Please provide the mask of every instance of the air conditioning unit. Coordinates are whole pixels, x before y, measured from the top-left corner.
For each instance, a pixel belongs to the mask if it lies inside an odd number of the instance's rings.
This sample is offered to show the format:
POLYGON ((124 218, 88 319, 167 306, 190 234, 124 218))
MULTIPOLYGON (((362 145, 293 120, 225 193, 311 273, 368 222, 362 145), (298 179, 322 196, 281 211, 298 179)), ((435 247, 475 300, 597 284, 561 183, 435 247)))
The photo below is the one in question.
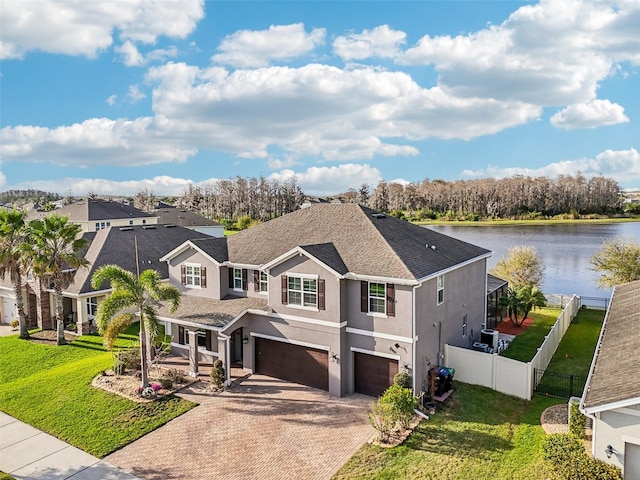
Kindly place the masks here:
POLYGON ((494 349, 498 349, 499 339, 499 331, 492 329, 482 329, 481 331, 480 342, 487 344, 490 348, 494 349))

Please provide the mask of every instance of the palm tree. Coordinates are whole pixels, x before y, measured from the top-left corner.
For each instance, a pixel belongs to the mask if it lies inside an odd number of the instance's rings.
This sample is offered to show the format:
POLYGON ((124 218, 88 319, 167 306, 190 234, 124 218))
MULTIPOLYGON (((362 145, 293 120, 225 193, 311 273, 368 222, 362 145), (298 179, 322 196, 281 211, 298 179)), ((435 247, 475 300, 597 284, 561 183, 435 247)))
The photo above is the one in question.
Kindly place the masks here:
POLYGON ((4 277, 9 274, 14 291, 18 313, 19 323, 19 338, 24 339, 29 338, 24 309, 22 276, 24 263, 24 256, 20 250, 25 242, 25 223, 26 211, 0 209, 0 276, 4 277))
POLYGON ((137 275, 117 265, 103 265, 96 270, 92 276, 91 281, 93 289, 99 289, 105 281, 110 282, 112 290, 111 295, 99 304, 96 316, 99 331, 104 337, 104 343, 107 348, 111 349, 119 334, 123 333, 135 320, 139 318, 140 324, 139 336, 142 378, 142 388, 148 387, 148 377, 147 338, 148 332, 156 332, 158 323, 157 315, 154 305, 160 301, 169 301, 170 311, 174 312, 180 304, 180 291, 174 286, 163 282, 160 274, 157 270, 148 269, 137 275))
POLYGON ((525 321, 532 309, 546 306, 546 299, 542 291, 536 286, 523 286, 516 291, 522 308, 522 319, 521 324, 525 321))
POLYGON ((66 343, 64 337, 63 300, 62 290, 64 281, 72 275, 73 270, 84 266, 88 266, 88 262, 80 256, 80 251, 88 244, 87 240, 80 237, 82 230, 81 226, 69 222, 67 217, 55 214, 29 222, 27 229, 30 240, 25 249, 29 263, 35 273, 40 276, 51 279, 54 290, 57 331, 57 344, 62 345, 66 343))

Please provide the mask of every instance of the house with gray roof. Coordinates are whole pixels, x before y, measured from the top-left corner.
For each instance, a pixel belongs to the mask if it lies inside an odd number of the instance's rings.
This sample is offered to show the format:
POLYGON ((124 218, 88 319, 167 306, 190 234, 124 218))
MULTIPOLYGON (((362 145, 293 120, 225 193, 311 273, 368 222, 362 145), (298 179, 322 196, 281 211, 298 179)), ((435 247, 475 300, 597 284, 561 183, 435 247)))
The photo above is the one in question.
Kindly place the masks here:
POLYGON ((154 215, 158 217, 158 224, 174 225, 190 229, 215 237, 224 237, 224 226, 221 224, 189 210, 164 203, 160 203, 154 211, 154 215))
POLYGON ((166 332, 172 336, 174 351, 188 355, 195 372, 199 362, 220 358, 227 367, 234 366, 322 389, 336 396, 357 392, 377 396, 391 384, 396 373, 403 370, 412 374, 414 391, 421 391, 429 369, 442 361, 445 343, 468 347, 477 338, 486 321, 487 269, 488 250, 355 204, 317 204, 266 222, 229 237, 189 240, 165 254, 161 260, 167 262, 169 279, 182 291, 183 299, 178 310, 171 315, 166 309, 159 311, 166 332))
POLYGON ((640 478, 640 280, 615 286, 598 341, 580 405, 581 411, 593 419, 592 453, 594 457, 619 467, 623 470, 624 478, 640 478))
MULTIPOLYGON (((169 250, 186 242, 210 237, 199 232, 181 227, 170 225, 153 224, 146 225, 111 227, 94 232, 84 232, 83 237, 89 240, 90 244, 82 255, 89 263, 89 267, 80 268, 72 272, 72 277, 63 290, 63 304, 65 324, 76 324, 78 333, 85 334, 94 329, 94 320, 98 305, 110 292, 110 286, 106 284, 97 289, 92 289, 91 278, 96 269, 107 264, 114 264, 132 272, 153 269, 159 271, 163 279, 168 279, 169 275, 167 263, 159 260, 161 256, 169 250)), ((45 329, 55 328, 55 302, 53 292, 48 285, 43 285, 36 279, 32 278, 26 283, 29 294, 28 305, 37 305, 30 317, 36 317, 38 327, 45 329)))
POLYGON ((152 225, 158 223, 158 216, 148 213, 136 208, 128 202, 123 202, 112 200, 86 198, 58 209, 48 212, 29 210, 28 220, 43 217, 54 213, 58 215, 68 217, 70 222, 79 224, 85 232, 95 232, 110 227, 116 227, 140 225, 152 225))

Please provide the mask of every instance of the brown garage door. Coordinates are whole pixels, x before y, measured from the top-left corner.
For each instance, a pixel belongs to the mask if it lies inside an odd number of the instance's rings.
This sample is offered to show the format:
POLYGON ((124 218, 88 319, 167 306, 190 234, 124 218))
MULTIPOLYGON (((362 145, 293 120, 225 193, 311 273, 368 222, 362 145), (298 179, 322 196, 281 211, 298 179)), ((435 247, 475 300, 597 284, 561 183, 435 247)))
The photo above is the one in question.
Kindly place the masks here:
POLYGON ((380 396, 393 382, 393 377, 398 371, 398 361, 393 359, 355 352, 354 353, 355 392, 373 396, 380 396))
POLYGON ((256 351, 256 372, 328 391, 328 352, 307 347, 256 337, 255 347, 256 351))

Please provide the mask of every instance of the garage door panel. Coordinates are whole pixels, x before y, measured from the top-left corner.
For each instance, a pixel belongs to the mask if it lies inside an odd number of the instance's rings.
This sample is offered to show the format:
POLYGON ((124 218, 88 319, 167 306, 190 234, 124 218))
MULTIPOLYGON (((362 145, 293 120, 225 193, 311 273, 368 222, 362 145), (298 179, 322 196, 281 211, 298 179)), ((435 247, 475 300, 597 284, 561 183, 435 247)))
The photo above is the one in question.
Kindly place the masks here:
POLYGON ((363 353, 354 352, 354 370, 355 392, 373 396, 380 396, 393 382, 393 378, 398 372, 398 361, 391 359, 363 353))
POLYGON ((328 353, 322 350, 256 337, 256 372, 267 375, 324 390, 328 390, 328 353))

